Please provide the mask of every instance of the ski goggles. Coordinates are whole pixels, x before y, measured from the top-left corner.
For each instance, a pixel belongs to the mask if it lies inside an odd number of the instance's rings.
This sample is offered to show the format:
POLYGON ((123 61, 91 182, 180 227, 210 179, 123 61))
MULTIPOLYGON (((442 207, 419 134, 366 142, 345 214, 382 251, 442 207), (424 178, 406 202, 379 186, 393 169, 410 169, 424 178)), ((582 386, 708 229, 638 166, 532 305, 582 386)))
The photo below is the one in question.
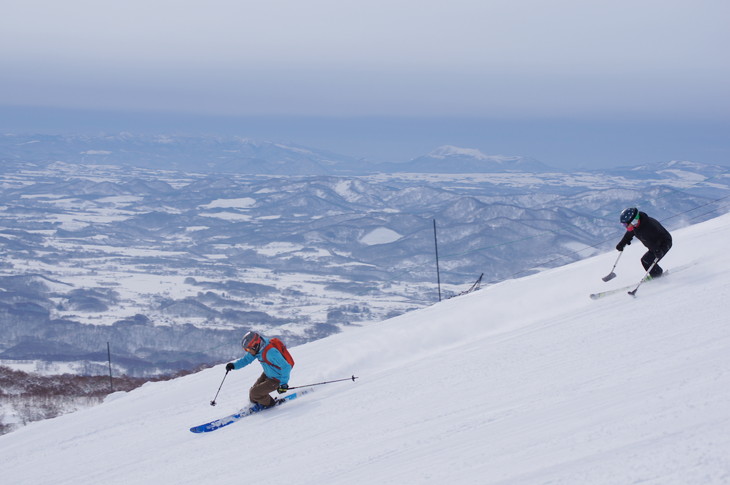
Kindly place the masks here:
POLYGON ((635 229, 634 228, 638 226, 639 221, 638 219, 634 219, 629 223, 622 223, 623 225, 627 230, 628 231, 632 231, 635 229))

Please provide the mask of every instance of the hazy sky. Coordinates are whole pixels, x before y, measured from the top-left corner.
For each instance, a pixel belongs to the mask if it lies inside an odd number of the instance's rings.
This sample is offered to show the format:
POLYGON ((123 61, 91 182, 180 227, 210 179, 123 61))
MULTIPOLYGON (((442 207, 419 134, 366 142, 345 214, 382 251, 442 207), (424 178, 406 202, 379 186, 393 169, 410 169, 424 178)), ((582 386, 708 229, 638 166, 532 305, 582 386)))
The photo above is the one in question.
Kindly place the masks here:
MULTIPOLYGON (((730 119, 730 1, 724 0, 551 0, 269 0, 123 0, 5 0, 0 17, 0 108, 34 107, 240 117, 356 117, 503 120, 508 123, 561 119, 574 123, 641 122, 727 123, 730 119)), ((1 128, 7 131, 7 114, 1 128)), ((539 153, 521 153, 539 158, 539 153)))

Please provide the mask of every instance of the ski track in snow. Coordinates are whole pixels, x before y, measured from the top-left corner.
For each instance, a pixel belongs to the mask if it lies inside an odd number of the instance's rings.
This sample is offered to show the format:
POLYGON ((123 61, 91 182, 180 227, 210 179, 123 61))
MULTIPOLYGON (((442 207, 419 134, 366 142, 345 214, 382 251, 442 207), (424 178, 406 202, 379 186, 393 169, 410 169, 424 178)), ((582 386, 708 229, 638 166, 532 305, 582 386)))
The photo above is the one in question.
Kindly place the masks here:
POLYGON ((691 265, 688 269, 641 286, 636 299, 621 293, 592 302, 588 294, 637 282, 642 276, 640 243, 627 248, 612 282, 601 282, 616 257, 614 252, 521 279, 508 281, 380 323, 358 328, 292 349, 296 362, 291 386, 357 375, 359 380, 318 387, 316 392, 211 433, 193 434, 187 429, 238 410, 247 400, 247 389, 261 372, 257 363, 228 375, 214 408, 208 404, 225 374, 222 366, 168 382, 149 383, 132 392, 114 394, 99 406, 28 426, 0 438, 3 483, 44 484, 234 484, 257 480, 304 484, 683 484, 730 484, 730 327, 728 323, 730 214, 674 233, 674 247, 662 263, 667 268, 691 265))

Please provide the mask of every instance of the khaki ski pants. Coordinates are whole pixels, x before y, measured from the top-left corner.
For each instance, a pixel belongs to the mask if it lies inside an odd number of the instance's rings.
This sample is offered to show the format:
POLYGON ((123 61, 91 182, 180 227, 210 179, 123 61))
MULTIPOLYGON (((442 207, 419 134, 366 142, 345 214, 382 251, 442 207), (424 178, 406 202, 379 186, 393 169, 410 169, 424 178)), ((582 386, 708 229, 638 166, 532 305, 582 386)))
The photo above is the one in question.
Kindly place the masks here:
POLYGON ((257 403, 265 407, 269 407, 274 405, 274 398, 270 397, 270 393, 278 389, 280 382, 278 379, 272 378, 268 378, 263 372, 261 375, 250 389, 249 396, 251 402, 257 403))

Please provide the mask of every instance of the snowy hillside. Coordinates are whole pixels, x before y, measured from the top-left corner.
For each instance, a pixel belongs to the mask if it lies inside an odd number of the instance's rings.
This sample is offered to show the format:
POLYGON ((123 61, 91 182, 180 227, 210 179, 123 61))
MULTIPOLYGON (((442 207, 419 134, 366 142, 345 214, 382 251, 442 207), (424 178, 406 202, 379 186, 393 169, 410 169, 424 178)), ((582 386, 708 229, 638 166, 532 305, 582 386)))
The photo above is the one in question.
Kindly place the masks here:
POLYGON ((214 408, 209 405, 224 375, 223 365, 169 382, 148 384, 132 392, 115 394, 100 406, 28 426, 0 438, 3 484, 235 484, 255 482, 310 484, 632 484, 725 484, 730 482, 730 327, 727 312, 730 289, 730 215, 674 232, 674 247, 665 259, 669 277, 642 285, 636 298, 621 293, 593 302, 588 293, 638 282, 643 273, 638 261, 643 251, 638 243, 628 246, 611 282, 602 282, 616 258, 616 251, 518 280, 511 280, 377 324, 352 329, 293 349, 296 362, 291 386, 357 375, 358 381, 326 385, 301 399, 208 434, 194 435, 188 428, 236 410, 245 402, 248 388, 261 371, 257 363, 228 375, 214 408))
MULTIPOLYGON (((79 373, 106 374, 107 343, 111 343, 113 371, 134 376, 156 376, 232 359, 238 351, 238 336, 249 327, 282 336, 293 346, 322 338, 350 325, 376 323, 438 301, 437 275, 444 298, 464 292, 484 273, 484 282, 493 283, 590 257, 612 248, 622 232, 616 217, 625 207, 636 204, 672 230, 724 214, 730 191, 730 169, 681 163, 642 168, 640 178, 630 179, 623 174, 579 173, 386 174, 361 177, 277 177, 187 173, 56 162, 45 166, 19 162, 0 169, 0 365, 46 373, 73 366, 79 373), (438 224, 439 274, 435 268, 434 221, 438 224)), ((462 153, 452 146, 441 153, 462 153)))

